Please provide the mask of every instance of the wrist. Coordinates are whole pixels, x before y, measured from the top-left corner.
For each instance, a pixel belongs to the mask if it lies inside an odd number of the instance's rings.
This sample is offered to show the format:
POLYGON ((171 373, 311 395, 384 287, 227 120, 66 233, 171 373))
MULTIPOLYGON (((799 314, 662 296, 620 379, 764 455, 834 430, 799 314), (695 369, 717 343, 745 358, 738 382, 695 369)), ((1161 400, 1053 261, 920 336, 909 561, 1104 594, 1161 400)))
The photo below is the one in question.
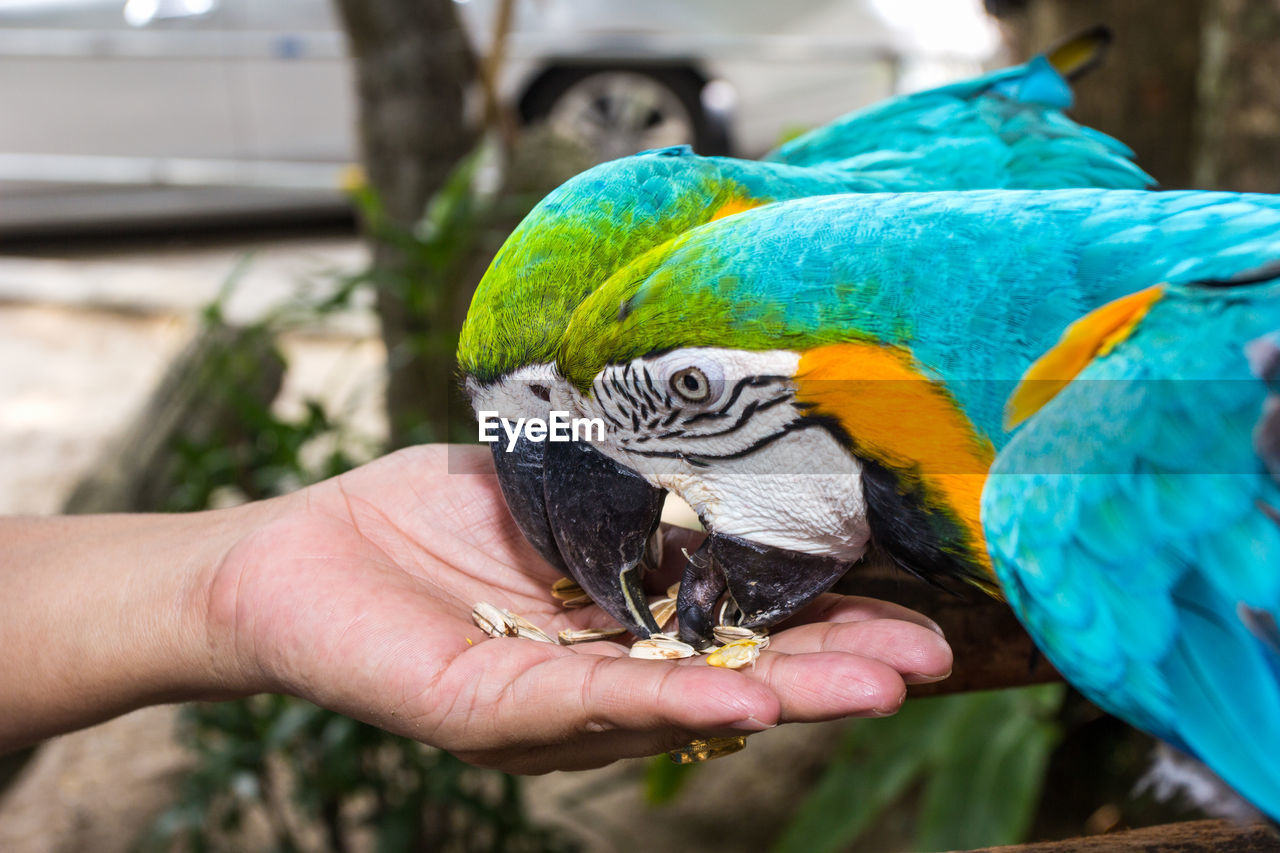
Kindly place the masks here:
POLYGON ((261 613, 257 613, 244 593, 246 578, 256 573, 259 565, 270 561, 271 542, 289 524, 285 519, 297 501, 293 495, 202 514, 210 534, 207 547, 193 567, 189 586, 180 594, 183 607, 183 648, 175 658, 188 661, 189 671, 199 672, 199 678, 183 688, 194 695, 189 698, 224 699, 264 692, 279 692, 281 688, 268 663, 260 658, 264 650, 256 634, 261 613))
POLYGON ((211 512, 176 515, 125 515, 0 519, 0 577, 7 590, 0 609, 0 741, 0 751, 91 724, 148 704, 202 698, 222 698, 252 692, 253 686, 209 622, 210 589, 220 565, 241 540, 258 527, 269 506, 256 505, 211 512))

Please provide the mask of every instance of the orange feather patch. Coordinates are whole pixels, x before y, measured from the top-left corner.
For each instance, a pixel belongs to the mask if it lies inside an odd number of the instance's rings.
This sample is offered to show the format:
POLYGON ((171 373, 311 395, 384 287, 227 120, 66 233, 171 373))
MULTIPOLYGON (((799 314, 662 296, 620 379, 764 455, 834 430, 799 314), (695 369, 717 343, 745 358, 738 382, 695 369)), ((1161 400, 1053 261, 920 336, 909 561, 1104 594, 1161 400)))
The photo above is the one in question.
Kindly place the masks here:
POLYGON ((747 198, 733 198, 721 206, 712 216, 709 221, 713 221, 721 219, 762 206, 766 203, 762 200, 747 198))
POLYGON ((967 418, 943 386, 920 373, 909 350, 862 343, 845 343, 816 348, 802 355, 797 375, 798 385, 797 401, 814 406, 814 413, 833 416, 853 440, 858 452, 909 476, 913 471, 927 492, 938 498, 970 535, 974 556, 989 570, 990 566, 979 516, 981 492, 995 451, 991 443, 976 434, 967 418))
POLYGON ((1117 345, 1129 337, 1151 308, 1164 294, 1164 286, 1156 285, 1115 300, 1095 310, 1068 326, 1057 343, 1029 367, 1006 404, 1004 423, 1006 430, 1012 430, 1044 406, 1096 358, 1106 356, 1117 345))

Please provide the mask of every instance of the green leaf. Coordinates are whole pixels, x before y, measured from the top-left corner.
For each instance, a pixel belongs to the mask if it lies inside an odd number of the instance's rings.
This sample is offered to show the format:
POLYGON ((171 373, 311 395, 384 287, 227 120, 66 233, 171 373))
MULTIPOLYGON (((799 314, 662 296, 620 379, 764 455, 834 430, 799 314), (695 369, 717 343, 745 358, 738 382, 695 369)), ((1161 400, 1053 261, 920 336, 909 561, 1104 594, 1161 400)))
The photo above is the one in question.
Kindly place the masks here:
POLYGON ((923 784, 923 801, 917 818, 914 850, 958 849, 1021 841, 1035 813, 1047 760, 1060 734, 1052 720, 1062 698, 1061 686, 1044 687, 909 701, 894 718, 851 722, 824 775, 803 801, 773 849, 774 853, 820 853, 845 849, 909 792, 923 784))
MULTIPOLYGON (((1011 690, 971 695, 968 711, 956 719, 948 732, 949 748, 944 752, 924 788, 913 848, 920 850, 948 850, 1018 843, 1025 838, 1039 801, 1045 767, 1060 734, 1056 725, 1049 720, 1042 697, 1022 695, 1028 691, 1011 690)), ((1061 687, 1047 688, 1055 709, 1062 696, 1061 687)))
POLYGON ((933 746, 933 732, 951 711, 945 701, 926 700, 907 703, 895 717, 879 720, 860 720, 850 723, 831 763, 818 783, 804 800, 772 849, 774 853, 819 853, 844 849, 872 824, 878 815, 904 792, 925 765, 933 746))
POLYGON ((298 702, 283 710, 269 725, 263 743, 264 750, 273 750, 282 748, 284 744, 293 739, 297 733, 323 713, 322 709, 305 702, 298 702))
POLYGON ((644 796, 647 803, 652 806, 662 805, 672 801, 687 783, 692 773, 696 771, 698 764, 678 765, 664 755, 651 758, 646 766, 644 785, 644 796))

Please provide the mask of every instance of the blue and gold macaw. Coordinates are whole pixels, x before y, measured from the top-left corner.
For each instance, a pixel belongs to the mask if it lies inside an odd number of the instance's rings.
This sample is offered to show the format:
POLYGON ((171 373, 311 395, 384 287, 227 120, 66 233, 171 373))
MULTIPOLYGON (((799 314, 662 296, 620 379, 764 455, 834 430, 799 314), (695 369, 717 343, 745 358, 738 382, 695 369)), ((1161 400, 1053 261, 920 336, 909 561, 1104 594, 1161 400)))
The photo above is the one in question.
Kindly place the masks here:
MULTIPOLYGON (((686 147, 663 149, 602 164, 565 183, 537 205, 504 244, 477 289, 459 341, 458 360, 473 407, 511 421, 548 415, 548 389, 557 377, 552 362, 572 311, 613 273, 656 246, 698 226, 777 201, 838 193, 998 187, 1146 187, 1152 180, 1130 161, 1132 154, 1123 144, 1071 121, 1062 112, 1073 100, 1068 80, 1094 63, 1105 43, 1105 33, 1094 30, 1029 63, 937 89, 893 99, 845 117, 788 143, 759 162, 695 155, 686 147)), ((542 445, 521 439, 512 453, 495 451, 495 462, 506 500, 523 532, 546 559, 563 570, 568 570, 546 516, 542 445)), ((628 542, 627 553, 643 553, 646 541, 628 542)), ((604 596, 595 578, 577 578, 604 596)))
MULTIPOLYGON (((982 498, 982 522, 996 575, 1009 602, 1039 647, 1064 676, 1097 705, 1199 758, 1272 819, 1280 819, 1280 489, 1280 426, 1274 388, 1280 373, 1280 265, 1240 275, 1233 280, 1194 279, 1239 271, 1236 263, 1214 270, 1187 266, 1174 277, 1194 283, 1157 285, 1081 318, 1030 370, 1007 407, 1011 424, 1027 422, 996 458, 982 498)), ((1280 235, 1239 252, 1271 255, 1280 235)))
POLYGON ((619 543, 643 538, 652 527, 663 490, 675 491, 696 509, 711 534, 687 566, 678 601, 681 637, 705 644, 712 628, 714 606, 727 590, 747 626, 777 623, 823 591, 860 559, 872 539, 903 568, 939 583, 964 579, 993 590, 997 585, 978 509, 988 469, 1005 442, 1003 406, 1021 376, 1075 318, 1116 299, 1150 299, 1149 283, 1224 279, 1280 258, 1280 197, 1223 193, 1056 190, 830 196, 772 204, 690 230, 632 262, 582 302, 571 319, 557 361, 565 380, 549 387, 551 405, 607 424, 605 442, 545 444, 546 507, 559 552, 601 606, 639 635, 658 630, 642 603, 638 564, 619 543))

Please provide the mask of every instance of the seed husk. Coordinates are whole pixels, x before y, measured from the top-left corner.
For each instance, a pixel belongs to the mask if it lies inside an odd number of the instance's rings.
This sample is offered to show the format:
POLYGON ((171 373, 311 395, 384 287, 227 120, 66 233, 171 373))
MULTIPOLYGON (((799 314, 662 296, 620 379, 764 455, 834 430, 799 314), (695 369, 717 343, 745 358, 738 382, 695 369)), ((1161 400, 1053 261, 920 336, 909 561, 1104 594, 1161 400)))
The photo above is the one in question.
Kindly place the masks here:
POLYGON ((696 739, 684 746, 668 753, 670 760, 677 764, 689 764, 703 762, 735 753, 745 748, 746 736, 732 736, 696 739))
POLYGON ((473 606, 472 617, 474 623, 492 637, 516 637, 555 644, 556 641, 535 625, 519 615, 486 602, 480 602, 473 606))
POLYGON ((577 582, 570 578, 563 577, 556 580, 551 587, 552 596, 559 600, 566 601, 585 596, 585 592, 577 582))
POLYGON ((713 636, 719 643, 726 644, 739 640, 767 637, 767 628, 757 631, 750 628, 733 625, 718 625, 713 628, 713 636))
POLYGON ((630 657, 638 659, 661 660, 681 659, 693 656, 697 652, 692 646, 665 635, 656 634, 647 639, 638 640, 631 646, 630 657))
POLYGON ((616 628, 596 628, 563 630, 558 633, 558 637, 561 644, 568 645, 612 639, 626 633, 626 629, 620 627, 616 628))
POLYGON ((655 621, 659 627, 664 627, 676 613, 676 601, 670 598, 657 600, 650 604, 650 609, 655 621))

